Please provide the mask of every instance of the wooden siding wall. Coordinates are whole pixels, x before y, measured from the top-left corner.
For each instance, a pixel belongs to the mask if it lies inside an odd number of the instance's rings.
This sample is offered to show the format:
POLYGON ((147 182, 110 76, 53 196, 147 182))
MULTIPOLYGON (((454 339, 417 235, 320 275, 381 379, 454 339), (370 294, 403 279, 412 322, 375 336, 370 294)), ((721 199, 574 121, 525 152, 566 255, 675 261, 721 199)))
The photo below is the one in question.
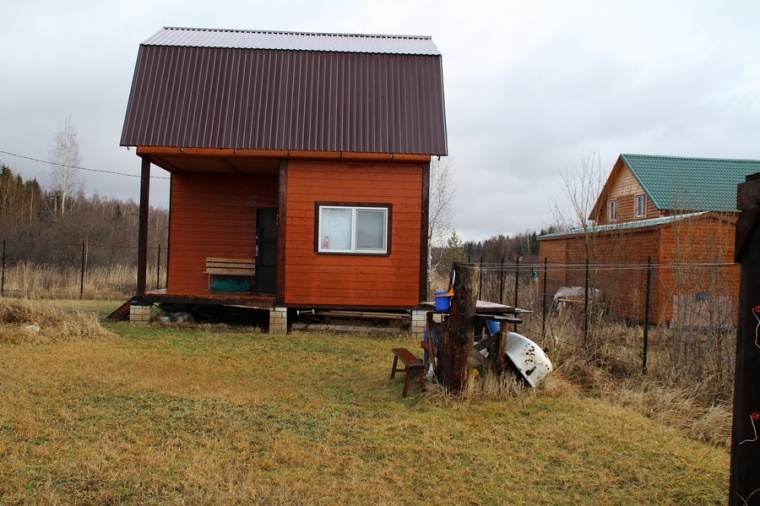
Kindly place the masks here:
POLYGON ((408 308, 418 306, 420 292, 421 214, 423 179, 423 166, 415 164, 303 162, 290 160, 287 169, 287 208, 284 303, 289 306, 316 307, 408 308), (369 203, 387 203, 392 205, 391 254, 384 256, 321 254, 315 252, 315 202, 331 202, 352 204, 369 203))
MULTIPOLYGON (((734 260, 734 249, 736 216, 732 214, 727 215, 713 214, 675 224, 663 230, 660 253, 660 262, 665 264, 676 263, 725 263, 732 264, 734 260)), ((730 296, 733 304, 738 303, 740 268, 736 265, 713 271, 706 269, 690 269, 686 267, 679 269, 665 269, 661 274, 663 290, 659 295, 661 303, 665 306, 665 321, 671 321, 673 317, 673 298, 677 296, 696 297, 697 293, 705 292, 710 296, 730 296)), ((734 315, 732 321, 736 323, 738 315, 734 315)))
POLYGON ((209 278, 204 273, 206 257, 218 257, 255 259, 256 209, 262 207, 278 207, 278 176, 255 176, 208 174, 176 174, 172 176, 168 289, 170 293, 180 293, 184 290, 207 290, 209 278))
POLYGON ((628 168, 624 166, 620 171, 611 186, 608 195, 603 199, 602 206, 602 211, 597 224, 602 225, 612 223, 608 218, 608 204, 609 200, 616 200, 618 206, 616 223, 645 219, 657 218, 663 214, 655 208, 650 199, 646 197, 647 205, 646 216, 637 218, 635 215, 635 200, 637 195, 644 194, 644 191, 628 168))
MULTIPOLYGON (((645 264, 650 256, 655 265, 682 263, 733 263, 735 230, 733 218, 708 216, 687 220, 682 224, 632 232, 622 235, 597 236, 588 248, 594 253, 590 256, 592 287, 601 289, 603 300, 612 306, 615 314, 636 321, 643 321, 645 312, 646 290, 646 269, 614 270, 594 270, 594 260, 603 264, 645 264)), ((735 304, 739 286, 739 268, 728 267, 691 269, 687 268, 659 268, 653 271, 650 314, 650 323, 672 322, 673 317, 673 296, 693 296, 702 291, 709 295, 732 297, 735 304)), ((547 290, 550 295, 562 286, 585 286, 585 270, 581 268, 568 269, 564 266, 552 269, 552 264, 584 264, 586 256, 586 245, 583 237, 568 237, 540 241, 540 256, 548 259, 550 269, 547 290)))

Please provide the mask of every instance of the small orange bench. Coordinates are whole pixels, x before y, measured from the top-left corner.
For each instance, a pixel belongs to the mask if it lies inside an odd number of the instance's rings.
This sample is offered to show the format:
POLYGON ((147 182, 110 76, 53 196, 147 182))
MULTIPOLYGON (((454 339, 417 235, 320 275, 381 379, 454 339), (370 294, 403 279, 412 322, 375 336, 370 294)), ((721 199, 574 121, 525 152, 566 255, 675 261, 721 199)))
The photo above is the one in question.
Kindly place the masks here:
POLYGON ((391 381, 395 376, 395 372, 405 372, 405 379, 402 397, 407 397, 408 390, 412 373, 416 371, 418 375, 420 390, 424 389, 424 377, 423 379, 424 366, 423 362, 415 356, 406 348, 394 348, 392 350, 394 357, 392 369, 390 377, 391 381), (399 359, 404 364, 403 368, 398 367, 399 359))

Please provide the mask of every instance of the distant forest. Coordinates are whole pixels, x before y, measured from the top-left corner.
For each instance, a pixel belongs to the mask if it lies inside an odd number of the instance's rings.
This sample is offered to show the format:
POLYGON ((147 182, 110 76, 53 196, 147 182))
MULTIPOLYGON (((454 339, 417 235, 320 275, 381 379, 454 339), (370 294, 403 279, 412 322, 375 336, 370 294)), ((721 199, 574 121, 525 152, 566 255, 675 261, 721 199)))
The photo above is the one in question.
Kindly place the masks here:
MULTIPOLYGON (((28 262, 66 267, 77 267, 82 263, 83 251, 89 266, 136 265, 139 215, 139 204, 131 200, 126 202, 97 196, 85 196, 83 192, 70 196, 64 213, 58 206, 57 195, 44 190, 36 179, 24 180, 20 175, 14 174, 10 167, 3 164, 0 168, 0 239, 3 243, 6 265, 12 265, 18 262, 28 262)), ((165 252, 168 235, 168 210, 152 207, 149 217, 149 251, 157 253, 160 244, 165 252)))

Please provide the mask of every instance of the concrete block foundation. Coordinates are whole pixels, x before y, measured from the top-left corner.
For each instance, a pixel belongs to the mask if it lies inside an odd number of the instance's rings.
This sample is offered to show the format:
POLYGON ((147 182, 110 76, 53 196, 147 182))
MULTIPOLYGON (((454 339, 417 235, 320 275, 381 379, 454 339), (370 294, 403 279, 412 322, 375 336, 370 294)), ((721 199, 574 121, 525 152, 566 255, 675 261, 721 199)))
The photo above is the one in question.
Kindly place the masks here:
POLYGON ((411 331, 412 335, 416 338, 422 340, 424 337, 424 333, 427 319, 428 309, 418 309, 412 309, 411 331))
POLYGON ((287 307, 276 307, 271 309, 269 315, 269 334, 283 334, 287 333, 287 307))
POLYGON ((130 313, 129 320, 131 324, 140 325, 149 325, 151 318, 151 311, 152 305, 130 305, 130 313))

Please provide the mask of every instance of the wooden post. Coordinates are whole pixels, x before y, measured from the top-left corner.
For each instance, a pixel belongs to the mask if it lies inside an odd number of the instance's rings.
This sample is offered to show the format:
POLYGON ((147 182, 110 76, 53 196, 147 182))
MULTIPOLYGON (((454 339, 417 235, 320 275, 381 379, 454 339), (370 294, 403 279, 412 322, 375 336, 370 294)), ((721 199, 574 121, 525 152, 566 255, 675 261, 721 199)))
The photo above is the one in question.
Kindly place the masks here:
POLYGON ((439 346, 439 361, 437 371, 437 379, 447 392, 456 394, 464 392, 469 379, 470 359, 472 354, 476 319, 477 289, 481 272, 475 265, 456 263, 454 267, 455 278, 454 285, 454 290, 448 323, 441 336, 439 346))
POLYGON ((3 240, 2 261, 2 272, 0 280, 0 296, 4 296, 5 277, 6 263, 6 239, 3 240))
POLYGON ((760 441, 757 436, 760 428, 760 341, 758 337, 758 329, 760 325, 760 173, 746 177, 746 182, 738 185, 737 198, 737 207, 741 212, 736 228, 735 260, 741 264, 741 276, 735 369, 735 388, 731 453, 729 505, 756 504, 760 495, 760 441))
POLYGON ((588 322, 589 318, 589 259, 590 258, 586 257, 585 268, 585 277, 584 300, 584 346, 588 340, 589 326, 588 322))
POLYGON ((545 342, 546 332, 547 308, 547 290, 548 268, 548 257, 545 257, 544 262, 543 290, 542 303, 542 343, 545 342))
POLYGON ((80 279, 80 300, 83 299, 84 284, 86 265, 87 252, 86 247, 86 243, 83 241, 82 246, 81 262, 80 279))
POLYGON ((156 285, 155 287, 157 290, 160 289, 160 280, 161 258, 161 244, 158 244, 157 253, 156 277, 156 285))
POLYGON ((149 156, 142 157, 141 170, 140 204, 139 215, 138 246, 137 285, 136 295, 138 300, 144 299, 146 291, 147 271, 148 224, 150 200, 149 198, 150 190, 150 172, 151 160, 149 156))

